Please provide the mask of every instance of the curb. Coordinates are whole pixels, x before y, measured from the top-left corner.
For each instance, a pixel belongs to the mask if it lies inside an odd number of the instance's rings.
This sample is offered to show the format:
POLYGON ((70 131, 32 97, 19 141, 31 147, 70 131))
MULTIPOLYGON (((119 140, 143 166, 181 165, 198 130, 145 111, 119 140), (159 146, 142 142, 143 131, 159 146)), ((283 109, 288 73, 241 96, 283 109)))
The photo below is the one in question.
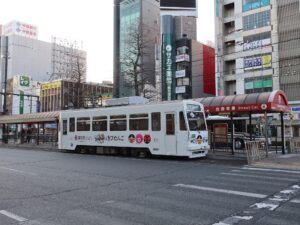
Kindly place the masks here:
POLYGON ((0 144, 0 148, 14 149, 23 150, 41 151, 58 152, 64 152, 62 151, 55 146, 47 146, 41 147, 36 145, 34 146, 15 145, 0 144))

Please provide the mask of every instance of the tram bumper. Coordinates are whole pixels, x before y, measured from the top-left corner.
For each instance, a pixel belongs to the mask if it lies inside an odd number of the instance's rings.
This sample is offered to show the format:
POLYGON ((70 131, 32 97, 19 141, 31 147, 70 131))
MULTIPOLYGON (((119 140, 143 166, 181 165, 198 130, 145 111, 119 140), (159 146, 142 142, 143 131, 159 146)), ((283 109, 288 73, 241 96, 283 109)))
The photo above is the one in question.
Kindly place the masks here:
POLYGON ((188 149, 189 154, 189 158, 195 158, 202 157, 206 157, 206 156, 208 152, 208 146, 201 146, 197 145, 199 146, 189 146, 189 151, 188 149))

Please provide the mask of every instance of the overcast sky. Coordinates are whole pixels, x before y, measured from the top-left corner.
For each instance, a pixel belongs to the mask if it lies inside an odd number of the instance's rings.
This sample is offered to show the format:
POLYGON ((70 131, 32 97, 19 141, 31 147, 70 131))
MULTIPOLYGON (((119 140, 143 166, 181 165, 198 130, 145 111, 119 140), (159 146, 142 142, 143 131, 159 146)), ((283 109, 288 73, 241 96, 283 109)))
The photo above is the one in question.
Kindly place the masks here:
MULTIPOLYGON (((51 36, 55 36, 74 40, 83 41, 83 47, 87 54, 88 69, 87 74, 88 81, 100 81, 113 79, 112 69, 113 53, 113 0, 25 0, 7 0, 1 1, 0 24, 6 24, 12 20, 16 20, 34 25, 38 27, 39 39, 47 42, 51 42, 51 36)), ((199 8, 198 12, 199 16, 198 21, 198 40, 205 43, 209 40, 214 41, 214 0, 198 0, 198 4, 199 8)))

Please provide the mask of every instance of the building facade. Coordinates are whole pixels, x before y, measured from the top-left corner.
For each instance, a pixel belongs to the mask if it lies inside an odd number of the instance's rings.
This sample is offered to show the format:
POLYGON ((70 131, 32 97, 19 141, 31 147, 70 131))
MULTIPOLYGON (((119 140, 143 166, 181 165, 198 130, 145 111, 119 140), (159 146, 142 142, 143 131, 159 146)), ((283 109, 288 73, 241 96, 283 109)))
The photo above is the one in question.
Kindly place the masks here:
POLYGON ((40 112, 39 95, 40 97, 40 83, 36 81, 32 80, 32 78, 28 76, 15 76, 7 81, 7 115, 14 115, 32 113, 40 112))
POLYGON ((151 85, 155 88, 155 78, 156 50, 157 50, 160 37, 159 32, 159 0, 115 0, 114 3, 114 97, 123 97, 135 95, 140 95, 144 90, 145 85, 151 85))
POLYGON ((176 99, 187 99, 203 97, 214 96, 215 94, 215 52, 214 48, 210 47, 199 42, 195 40, 188 39, 187 37, 183 37, 183 38, 176 40, 175 75, 175 91, 176 99))
POLYGON ((299 67, 300 53, 300 42, 299 38, 300 24, 299 0, 289 0, 285 1, 279 0, 215 0, 216 12, 216 63, 217 95, 224 95, 243 94, 265 92, 281 89, 287 94, 287 98, 292 104, 300 100, 300 94, 296 92, 300 85, 299 67))
MULTIPOLYGON (((159 57, 160 59, 160 73, 157 77, 156 81, 157 85, 157 89, 161 94, 161 100, 174 100, 178 98, 176 92, 180 90, 182 92, 185 87, 180 87, 177 85, 176 70, 176 40, 180 39, 184 36, 190 39, 197 39, 197 28, 196 24, 197 16, 197 0, 180 1, 162 0, 160 2, 161 27, 160 29, 162 39, 161 40, 161 53, 159 57)), ((184 90, 188 92, 183 96, 189 96, 189 90, 184 90)))
POLYGON ((46 82, 41 84, 41 89, 40 102, 41 112, 47 112, 63 110, 85 108, 102 106, 105 100, 112 98, 113 87, 111 85, 107 85, 95 83, 80 83, 67 80, 54 80, 56 81, 46 82))
MULTIPOLYGON (((12 78, 17 75, 24 76, 29 76, 33 81, 44 82, 53 79, 53 75, 59 75, 63 76, 70 73, 70 68, 77 68, 77 58, 70 57, 70 52, 75 53, 80 57, 80 67, 82 70, 83 77, 82 81, 85 81, 86 77, 86 53, 83 51, 66 47, 59 43, 46 42, 38 40, 37 28, 31 25, 14 21, 2 27, 2 32, 0 36, 0 50, 1 54, 0 69, 0 75, 1 91, 5 93, 5 86, 7 86, 7 80, 12 78)), ((72 69, 72 74, 76 74, 76 71, 72 69)), ((0 98, 0 105, 2 105, 2 98, 0 98)))

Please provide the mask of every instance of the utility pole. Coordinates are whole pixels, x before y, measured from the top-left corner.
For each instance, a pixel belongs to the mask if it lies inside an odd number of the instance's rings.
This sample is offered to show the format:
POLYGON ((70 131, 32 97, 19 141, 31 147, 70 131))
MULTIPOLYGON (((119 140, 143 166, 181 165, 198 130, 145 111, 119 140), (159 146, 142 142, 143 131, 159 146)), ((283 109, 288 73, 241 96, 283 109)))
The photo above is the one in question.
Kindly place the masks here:
POLYGON ((8 73, 7 75, 8 71, 8 36, 6 36, 5 39, 6 44, 5 45, 5 53, 4 57, 5 59, 5 63, 4 80, 4 92, 3 109, 3 114, 6 114, 7 108, 7 79, 8 73))
MULTIPOLYGON (((3 114, 5 115, 7 111, 7 82, 8 64, 8 36, 6 36, 5 39, 5 56, 4 54, 5 62, 4 80, 4 91, 3 108, 3 114)), ((2 126, 2 141, 3 143, 7 143, 6 131, 6 126, 4 123, 2 126)))

